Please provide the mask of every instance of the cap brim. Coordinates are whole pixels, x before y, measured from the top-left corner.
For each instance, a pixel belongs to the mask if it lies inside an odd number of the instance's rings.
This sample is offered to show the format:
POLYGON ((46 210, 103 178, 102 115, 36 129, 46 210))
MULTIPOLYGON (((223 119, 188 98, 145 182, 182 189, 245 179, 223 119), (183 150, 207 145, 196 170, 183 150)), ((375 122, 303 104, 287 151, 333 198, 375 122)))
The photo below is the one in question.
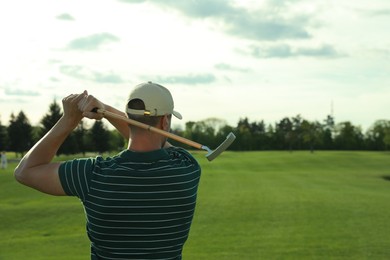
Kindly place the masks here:
POLYGON ((181 120, 183 118, 181 114, 179 112, 175 111, 173 111, 172 114, 177 118, 181 120))

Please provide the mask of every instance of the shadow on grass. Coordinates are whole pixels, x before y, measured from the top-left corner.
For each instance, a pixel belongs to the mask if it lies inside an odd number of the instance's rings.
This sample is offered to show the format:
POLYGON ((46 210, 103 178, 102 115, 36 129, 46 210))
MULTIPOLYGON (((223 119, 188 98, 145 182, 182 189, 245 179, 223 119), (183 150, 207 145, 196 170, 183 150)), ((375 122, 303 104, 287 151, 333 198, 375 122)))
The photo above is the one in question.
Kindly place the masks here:
POLYGON ((381 177, 383 178, 381 179, 387 180, 385 181, 390 181, 390 175, 385 175, 381 177))

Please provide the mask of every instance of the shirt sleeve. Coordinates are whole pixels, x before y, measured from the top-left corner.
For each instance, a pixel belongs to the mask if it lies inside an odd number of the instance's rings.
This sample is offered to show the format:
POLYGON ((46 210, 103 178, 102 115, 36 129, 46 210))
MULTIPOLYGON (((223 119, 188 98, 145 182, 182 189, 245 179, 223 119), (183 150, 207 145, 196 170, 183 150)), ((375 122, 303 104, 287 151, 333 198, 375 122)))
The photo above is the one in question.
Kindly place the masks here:
POLYGON ((88 194, 91 181, 92 170, 95 163, 94 159, 88 158, 90 159, 78 159, 67 161, 61 164, 59 168, 59 175, 60 181, 65 192, 69 196, 76 196, 83 201, 85 200, 88 194))
POLYGON ((194 159, 193 155, 186 150, 180 147, 175 147, 176 150, 180 152, 180 153, 184 155, 185 158, 193 163, 196 167, 200 168, 199 164, 195 158, 194 159))

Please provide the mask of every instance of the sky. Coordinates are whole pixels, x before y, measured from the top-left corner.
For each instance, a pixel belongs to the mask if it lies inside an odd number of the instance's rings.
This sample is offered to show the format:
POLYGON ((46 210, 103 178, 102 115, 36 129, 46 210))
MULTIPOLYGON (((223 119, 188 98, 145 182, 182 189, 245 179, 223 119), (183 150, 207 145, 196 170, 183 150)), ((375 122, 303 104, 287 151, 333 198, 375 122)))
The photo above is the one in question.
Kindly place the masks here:
POLYGON ((175 109, 183 115, 183 120, 174 124, 203 120, 212 117, 224 120, 234 127, 240 119, 246 117, 252 122, 264 120, 266 124, 274 124, 286 117, 300 116, 310 121, 322 121, 332 113, 337 123, 348 121, 365 131, 377 120, 390 120, 390 1, 386 0, 330 0, 326 1, 310 0, 189 0, 185 1, 167 0, 55 0, 40 0, 30 1, 14 0, 0 2, 0 121, 4 126, 9 123, 10 115, 24 111, 32 125, 38 125, 54 100, 60 104, 63 97, 86 90, 105 103, 120 109, 124 108, 128 96, 133 86, 146 81, 152 81, 163 85, 171 91, 175 101, 175 109))

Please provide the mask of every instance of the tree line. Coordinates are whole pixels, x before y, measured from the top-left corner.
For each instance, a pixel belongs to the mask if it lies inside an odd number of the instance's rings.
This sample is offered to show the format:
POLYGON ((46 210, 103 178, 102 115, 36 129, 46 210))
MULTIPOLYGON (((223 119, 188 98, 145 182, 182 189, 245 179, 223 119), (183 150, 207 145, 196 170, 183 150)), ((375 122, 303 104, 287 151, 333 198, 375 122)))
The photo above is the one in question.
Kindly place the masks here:
MULTIPOLYGON (((48 113, 44 115, 40 122, 40 126, 32 126, 24 112, 20 111, 17 115, 11 114, 8 127, 4 126, 0 121, 0 151, 12 151, 18 154, 22 155, 27 151, 41 138, 50 130, 63 115, 62 108, 55 100, 50 104, 48 113)), ((84 121, 82 120, 75 130, 69 135, 60 148, 57 154, 66 154, 64 155, 92 152, 102 153, 122 149, 125 145, 125 141, 118 131, 109 131, 102 121, 94 121, 92 127, 87 128, 84 121)))
MULTIPOLYGON (((241 118, 236 126, 230 126, 223 120, 215 118, 210 118, 196 122, 192 121, 187 122, 184 127, 173 127, 172 132, 208 146, 214 148, 224 141, 229 132, 234 132, 237 138, 229 149, 237 151, 272 150, 308 150, 312 152, 316 150, 362 150, 387 151, 390 147, 390 120, 378 120, 363 134, 361 127, 353 125, 350 121, 336 123, 333 117, 329 115, 322 121, 308 121, 300 115, 292 117, 286 117, 273 124, 267 124, 263 121, 252 122, 247 118, 241 118)), ((32 126, 24 112, 20 111, 18 115, 11 114, 8 126, 2 125, 0 120, 0 151, 11 151, 22 155, 50 130, 62 115, 62 111, 57 101, 50 104, 48 113, 43 116, 39 126, 32 126)), ((95 121, 91 127, 86 127, 83 120, 65 141, 59 150, 57 154, 71 154, 91 152, 101 153, 120 150, 126 147, 126 140, 115 130, 108 130, 103 121, 95 121)), ((182 146, 184 145, 171 141, 175 145, 182 146)))
POLYGON ((353 125, 350 121, 336 123, 333 117, 329 115, 321 122, 317 121, 312 122, 305 119, 300 115, 292 117, 286 117, 282 119, 274 124, 267 124, 263 121, 256 122, 252 122, 247 118, 242 118, 235 127, 230 126, 218 119, 208 119, 198 122, 189 122, 185 124, 185 129, 181 131, 177 131, 178 134, 205 144, 210 144, 210 147, 217 147, 225 139, 229 132, 234 132, 237 138, 230 148, 231 150, 242 151, 275 150, 307 150, 313 152, 316 150, 360 150, 387 151, 390 147, 390 120, 378 120, 363 134, 361 127, 353 125))

